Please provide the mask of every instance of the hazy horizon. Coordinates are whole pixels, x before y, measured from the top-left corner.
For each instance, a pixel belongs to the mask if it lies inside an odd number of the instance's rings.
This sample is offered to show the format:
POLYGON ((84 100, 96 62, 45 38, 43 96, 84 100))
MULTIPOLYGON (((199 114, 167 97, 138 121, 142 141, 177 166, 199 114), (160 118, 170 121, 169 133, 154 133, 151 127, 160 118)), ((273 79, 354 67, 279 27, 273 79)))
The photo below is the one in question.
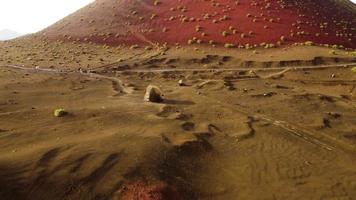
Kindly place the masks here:
MULTIPOLYGON (((18 0, 2 0, 0 3, 0 18, 9 20, 0 20, 0 30, 10 30, 22 34, 27 34, 36 32, 41 30, 47 27, 79 9, 94 1, 95 0, 50 0, 52 1, 44 0, 34 0, 30 1, 18 0)), ((352 2, 356 3, 356 0, 352 0, 352 2)))
POLYGON ((95 0, 50 0, 52 1, 44 0, 33 0, 29 1, 19 0, 2 0, 0 3, 0 18, 3 20, 0 20, 0 30, 9 30, 14 31, 21 34, 27 34, 36 32, 41 30, 47 27, 63 18, 88 4, 95 0))

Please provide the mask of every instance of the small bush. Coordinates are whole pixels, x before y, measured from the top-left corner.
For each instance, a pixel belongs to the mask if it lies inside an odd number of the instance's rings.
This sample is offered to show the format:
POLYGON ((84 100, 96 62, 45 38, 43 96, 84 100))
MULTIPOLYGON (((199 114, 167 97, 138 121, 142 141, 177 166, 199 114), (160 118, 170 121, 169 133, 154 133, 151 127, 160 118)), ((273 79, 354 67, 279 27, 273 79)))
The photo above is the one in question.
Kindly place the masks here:
POLYGON ((309 46, 313 46, 315 44, 311 41, 307 41, 303 43, 305 44, 303 45, 309 46))
POLYGON ((62 117, 68 114, 69 113, 62 108, 60 108, 55 110, 54 111, 54 116, 57 117, 62 117))
POLYGON ((237 47, 233 44, 227 43, 223 46, 226 48, 232 48, 237 47))
POLYGON ((354 67, 350 70, 354 73, 356 73, 356 67, 354 67))

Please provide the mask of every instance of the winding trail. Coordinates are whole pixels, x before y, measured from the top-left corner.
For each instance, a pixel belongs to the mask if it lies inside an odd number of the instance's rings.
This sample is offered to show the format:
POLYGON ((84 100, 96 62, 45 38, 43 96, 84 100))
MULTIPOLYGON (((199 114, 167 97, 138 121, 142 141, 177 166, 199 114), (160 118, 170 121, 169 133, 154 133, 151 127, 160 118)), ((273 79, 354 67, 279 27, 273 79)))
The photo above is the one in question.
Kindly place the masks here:
POLYGON ((116 87, 118 91, 118 92, 122 92, 126 94, 128 93, 132 93, 132 88, 124 87, 122 82, 119 78, 110 76, 102 75, 94 73, 88 72, 87 73, 74 71, 72 69, 71 71, 67 70, 61 70, 45 68, 34 68, 21 66, 13 65, 8 65, 3 67, 8 67, 8 68, 24 70, 35 72, 44 72, 60 74, 78 74, 84 76, 88 76, 93 78, 97 78, 104 79, 112 81, 116 83, 116 87))
POLYGON ((298 67, 294 66, 278 67, 267 68, 263 67, 253 68, 209 68, 211 69, 205 68, 183 68, 179 69, 175 68, 171 69, 149 69, 127 70, 120 70, 116 72, 119 73, 125 73, 129 72, 138 73, 154 73, 175 72, 204 72, 208 71, 213 72, 227 72, 231 71, 232 72, 236 71, 236 72, 257 71, 277 71, 281 70, 285 71, 294 70, 302 70, 309 69, 316 70, 320 69, 337 68, 343 67, 348 68, 356 65, 356 63, 348 63, 344 64, 338 64, 322 65, 312 66, 314 65, 308 66, 304 66, 298 67))
MULTIPOLYGON (((171 69, 149 69, 127 70, 121 70, 115 71, 116 74, 129 73, 154 73, 177 72, 235 72, 233 71, 240 72, 247 72, 251 70, 255 72, 260 71, 281 71, 275 74, 282 74, 292 70, 296 71, 297 70, 303 70, 308 69, 315 70, 319 70, 331 68, 339 68, 341 67, 348 68, 356 65, 356 63, 348 63, 346 64, 337 64, 313 66, 307 66, 297 67, 293 66, 287 67, 259 68, 227 68, 211 69, 193 68, 171 69)), ((87 73, 70 70, 62 70, 46 68, 38 68, 28 67, 16 65, 7 65, 1 67, 5 67, 38 72, 43 72, 63 74, 74 73, 79 74, 85 76, 110 80, 116 83, 117 90, 127 94, 128 93, 132 93, 133 89, 131 88, 125 87, 120 79, 116 77, 103 75, 95 73, 87 72, 87 73)), ((269 78, 267 77, 263 77, 259 76, 255 78, 269 78)), ((110 64, 106 66, 110 66, 110 64)))
MULTIPOLYGON (((339 68, 341 67, 348 68, 356 66, 356 63, 345 63, 343 64, 339 64, 319 65, 315 66, 315 65, 295 67, 297 66, 276 67, 266 68, 267 67, 245 68, 183 68, 161 69, 153 69, 121 70, 114 71, 117 73, 125 73, 129 72, 138 73, 153 73, 176 72, 225 72, 234 71, 238 72, 255 71, 278 71, 282 70, 285 72, 292 70, 296 71, 299 70, 311 69, 312 70, 319 70, 333 68, 339 68)), ((13 69, 31 70, 48 72, 57 73, 73 73, 73 70, 59 70, 47 68, 34 68, 22 66, 14 65, 5 65, 4 67, 15 68, 13 69)), ((107 67, 117 63, 111 63, 113 64, 104 65, 107 67)), ((102 75, 101 77, 110 77, 102 75)), ((91 74, 98 75, 93 73, 86 73, 91 74)), ((100 66, 101 69, 105 66, 100 66)), ((92 69, 97 69, 96 67, 92 69)))
MULTIPOLYGON (((230 108, 236 111, 270 123, 274 125, 283 129, 292 136, 295 136, 309 143, 313 144, 329 151, 335 150, 335 146, 344 147, 343 149, 349 150, 356 151, 356 147, 352 145, 348 144, 330 136, 323 134, 318 134, 313 131, 311 131, 285 121, 281 121, 273 118, 269 116, 253 113, 250 112, 241 106, 237 105, 233 106, 218 100, 217 99, 216 103, 230 108)), ((196 68, 192 69, 165 69, 143 70, 129 70, 117 71, 118 73, 131 72, 142 73, 155 72, 159 73, 166 72, 178 72, 201 71, 221 72, 222 71, 251 71, 249 70, 258 71, 277 71, 284 70, 278 73, 283 73, 292 70, 296 70, 311 69, 311 70, 331 68, 338 68, 343 67, 347 68, 356 65, 356 63, 350 63, 348 64, 328 65, 314 66, 292 67, 268 68, 237 68, 209 69, 200 69, 196 68)), ((88 73, 79 72, 71 70, 60 70, 45 68, 35 68, 13 65, 1 66, 3 67, 24 70, 35 72, 44 72, 60 74, 78 74, 83 76, 87 76, 96 78, 105 79, 116 82, 118 89, 122 92, 127 94, 133 91, 131 88, 124 87, 122 81, 118 78, 111 76, 102 75, 88 72, 88 73)), ((207 99, 209 97, 203 96, 207 99)), ((263 78, 262 76, 257 78, 263 78)))
MULTIPOLYGON (((243 106, 238 104, 234 104, 232 105, 215 99, 215 103, 216 103, 224 107, 227 107, 234 111, 244 114, 247 116, 253 117, 255 119, 261 120, 269 123, 286 131, 285 133, 293 137, 296 137, 308 143, 314 144, 320 148, 330 151, 335 150, 335 144, 340 145, 342 142, 342 145, 346 145, 347 149, 350 150, 356 151, 356 148, 353 146, 340 141, 330 136, 323 134, 317 134, 314 132, 303 128, 297 125, 292 124, 288 122, 275 119, 272 117, 266 115, 254 113, 251 112, 243 106), (320 135, 319 138, 315 136, 320 135)), ((208 102, 210 98, 207 96, 202 95, 201 97, 205 98, 208 102)))

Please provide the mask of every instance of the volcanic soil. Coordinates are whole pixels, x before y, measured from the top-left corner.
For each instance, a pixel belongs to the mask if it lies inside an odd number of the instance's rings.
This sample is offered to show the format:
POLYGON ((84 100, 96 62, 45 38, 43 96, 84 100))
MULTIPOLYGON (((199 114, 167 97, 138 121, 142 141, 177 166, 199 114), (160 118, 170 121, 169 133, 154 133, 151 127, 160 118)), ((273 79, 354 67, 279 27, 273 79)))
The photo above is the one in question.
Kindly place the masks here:
MULTIPOLYGON (((329 35, 322 34, 318 36, 280 40, 289 25, 300 17, 310 19, 309 25, 301 24, 300 31, 319 31, 320 22, 327 19, 323 17, 312 17, 311 13, 324 6, 333 5, 337 1, 325 1, 315 8, 313 1, 293 1, 297 7, 290 7, 292 1, 121 1, 113 8, 113 1, 99 0, 39 33, 0 43, 0 200, 193 200, 198 199, 237 200, 297 200, 301 199, 330 200, 354 200, 356 196, 356 58, 353 28, 354 5, 340 3, 324 28, 329 35), (197 16, 187 22, 164 22, 170 15, 172 7, 186 16, 217 12, 222 17, 225 9, 228 16, 215 24, 228 27, 231 22, 255 19, 246 15, 245 11, 256 17, 261 9, 268 19, 280 13, 280 24, 273 20, 268 37, 262 36, 262 29, 256 29, 253 43, 236 40, 231 36, 212 36, 218 30, 202 23, 202 29, 208 27, 214 44, 195 40, 197 16), (133 26, 131 21, 111 13, 116 8, 122 12, 125 4, 131 8, 126 11, 136 17, 143 16, 136 27, 168 28, 164 34, 141 35, 119 32, 98 37, 90 31, 106 34, 101 28, 119 27, 107 19, 133 26), (145 102, 143 98, 148 85, 155 85, 163 91, 163 103, 145 102), (141 11, 157 12, 157 22, 147 21, 141 11), (54 111, 61 108, 67 112, 65 116, 55 117, 54 111), (179 28, 194 28, 174 36, 171 31, 178 32, 179 28), (248 10, 232 15, 240 6, 248 10), (333 35, 339 25, 344 32, 333 35), (342 8, 346 10, 343 16, 338 10, 342 8), (151 5, 141 7, 141 3, 151 5), (186 40, 193 40, 189 45, 186 40)), ((324 17, 329 8, 319 14, 324 17)))
POLYGON ((152 49, 148 51, 142 48, 134 49, 85 44, 40 42, 34 39, 23 39, 1 43, 0 118, 0 168, 1 198, 6 200, 21 199, 261 199, 353 199, 356 195, 355 151, 356 147, 355 88, 356 75, 351 71, 355 57, 352 52, 336 50, 336 54, 330 54, 330 49, 319 47, 289 47, 274 49, 258 49, 258 55, 249 50, 208 48, 196 50, 192 47, 152 49), (162 88, 165 100, 161 103, 149 103, 143 101, 145 90, 150 83, 162 88), (63 107, 69 114, 59 118, 53 116, 53 110, 63 107), (178 80, 183 80, 184 86, 178 86, 178 80))
POLYGON ((188 44, 198 44, 212 46, 222 46, 227 45, 239 47, 270 46, 277 46, 285 44, 303 43, 309 41, 325 45, 335 45, 350 48, 356 48, 355 42, 356 38, 356 20, 355 5, 347 0, 230 0, 167 0, 163 1, 157 0, 147 0, 139 1, 123 0, 119 1, 113 0, 98 0, 58 22, 40 33, 42 37, 52 40, 57 40, 91 42, 115 45, 122 44, 132 44, 130 45, 165 43, 180 46, 188 44))

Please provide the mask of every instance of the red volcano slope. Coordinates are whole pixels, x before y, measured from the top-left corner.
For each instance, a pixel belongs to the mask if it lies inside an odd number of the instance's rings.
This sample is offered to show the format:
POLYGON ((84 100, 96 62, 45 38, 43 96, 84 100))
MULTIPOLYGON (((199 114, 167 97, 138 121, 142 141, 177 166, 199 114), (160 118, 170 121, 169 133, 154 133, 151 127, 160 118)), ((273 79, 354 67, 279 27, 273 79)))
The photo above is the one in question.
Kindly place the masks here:
POLYGON ((309 41, 320 44, 339 45, 350 48, 356 49, 356 25, 356 10, 352 8, 346 8, 341 1, 329 0, 98 0, 88 6, 69 16, 43 31, 44 35, 50 39, 89 41, 111 45, 124 44, 162 43, 174 44, 178 43, 182 45, 189 43, 214 44, 232 46, 257 46, 265 43, 274 45, 299 43, 309 41))

